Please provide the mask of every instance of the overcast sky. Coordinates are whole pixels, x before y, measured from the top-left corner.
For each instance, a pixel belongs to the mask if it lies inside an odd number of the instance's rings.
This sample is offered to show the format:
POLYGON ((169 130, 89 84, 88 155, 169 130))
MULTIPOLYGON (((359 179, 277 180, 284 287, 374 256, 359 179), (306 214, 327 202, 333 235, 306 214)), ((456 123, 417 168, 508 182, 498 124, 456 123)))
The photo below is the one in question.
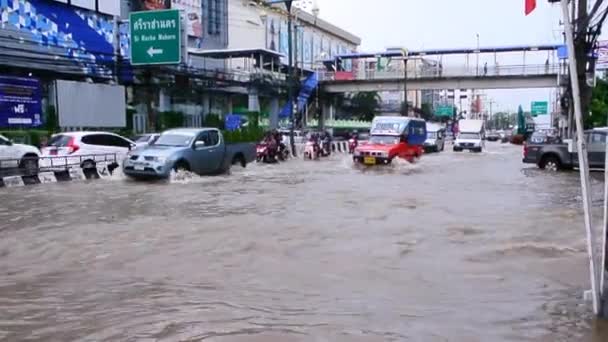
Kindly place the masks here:
MULTIPOLYGON (((317 0, 321 17, 362 38, 361 51, 380 51, 388 47, 406 47, 411 50, 430 48, 450 48, 475 47, 477 43, 477 34, 479 34, 481 46, 532 45, 563 42, 560 26, 561 11, 557 5, 551 5, 545 0, 537 0, 538 6, 535 12, 528 16, 524 16, 524 0, 336 0, 317 0)), ((552 91, 545 89, 486 91, 497 103, 494 108, 515 110, 520 103, 527 109, 533 100, 549 100, 552 91)), ((518 64, 522 63, 499 60, 499 65, 518 64)), ((545 63, 547 56, 537 56, 539 64, 545 63)), ((492 62, 493 57, 487 56, 492 62)), ((462 63, 460 60, 452 63, 462 63)))

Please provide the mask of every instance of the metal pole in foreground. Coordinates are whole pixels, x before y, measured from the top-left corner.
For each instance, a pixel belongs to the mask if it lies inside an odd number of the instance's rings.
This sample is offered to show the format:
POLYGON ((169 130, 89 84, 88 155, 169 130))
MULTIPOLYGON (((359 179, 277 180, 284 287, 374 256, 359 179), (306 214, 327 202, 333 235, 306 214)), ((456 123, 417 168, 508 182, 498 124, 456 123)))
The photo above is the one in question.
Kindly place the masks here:
POLYGON ((408 53, 406 49, 402 49, 402 52, 404 60, 404 79, 403 83, 404 93, 404 116, 409 116, 409 108, 407 95, 408 95, 407 89, 407 85, 408 71, 407 72, 408 53))
POLYGON ((581 184, 585 226, 587 237, 587 246, 589 257, 590 274, 593 308, 594 314, 599 314, 600 305, 599 301, 598 284, 598 275, 596 268, 594 254, 594 247, 595 243, 591 226, 592 220, 590 208, 591 199, 587 150, 584 138, 580 92, 575 52, 573 29, 569 14, 568 0, 561 0, 568 52, 569 69, 572 88, 577 139, 577 145, 581 184))
POLYGON ((293 156, 297 157, 295 146, 294 132, 295 126, 295 119, 294 106, 295 106, 293 94, 293 55, 292 18, 291 11, 292 5, 292 1, 290 0, 285 2, 287 8, 288 16, 288 79, 288 98, 290 119, 291 123, 290 128, 290 144, 293 156))

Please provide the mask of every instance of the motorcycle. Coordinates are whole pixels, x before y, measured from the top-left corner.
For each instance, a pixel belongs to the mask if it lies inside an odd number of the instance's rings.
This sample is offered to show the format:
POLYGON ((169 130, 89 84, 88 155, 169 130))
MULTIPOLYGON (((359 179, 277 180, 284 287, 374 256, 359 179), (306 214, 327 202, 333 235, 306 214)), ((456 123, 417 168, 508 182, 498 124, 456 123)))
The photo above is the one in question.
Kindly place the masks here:
POLYGON ((278 159, 281 161, 286 161, 290 156, 291 155, 289 150, 285 144, 281 144, 279 145, 278 154, 278 159))
POLYGON ((358 140, 355 138, 351 138, 348 143, 348 148, 349 154, 353 154, 355 150, 358 145, 358 140))
POLYGON ((319 159, 320 155, 320 148, 317 142, 313 141, 307 141, 304 148, 304 158, 307 159, 311 160, 315 160, 319 159))
POLYGON ((327 139, 322 141, 321 147, 320 156, 325 157, 332 155, 331 154, 331 144, 330 140, 327 139))
POLYGON ((277 161, 277 155, 276 146, 267 142, 262 142, 256 146, 256 161, 259 162, 269 163, 273 163, 277 161))

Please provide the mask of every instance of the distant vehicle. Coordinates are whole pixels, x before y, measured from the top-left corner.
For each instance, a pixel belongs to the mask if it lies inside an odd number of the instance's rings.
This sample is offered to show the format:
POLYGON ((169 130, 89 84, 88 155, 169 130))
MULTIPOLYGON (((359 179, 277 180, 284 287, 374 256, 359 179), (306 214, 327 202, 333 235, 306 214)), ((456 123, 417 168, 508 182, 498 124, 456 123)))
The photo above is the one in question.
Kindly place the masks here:
MULTIPOLYGON (((298 130, 294 130, 294 142, 297 144, 302 144, 305 142, 306 138, 306 134, 303 132, 298 130)), ((283 130, 279 130, 279 132, 284 138, 284 142, 286 141, 288 145, 290 142, 290 130, 286 130, 282 129, 283 130)))
POLYGON ((454 142, 453 151, 458 152, 466 149, 475 152, 481 152, 485 148, 484 137, 484 120, 464 120, 460 120, 458 125, 459 131, 454 142))
MULTIPOLYGON (((576 138, 563 141, 563 143, 556 139, 557 143, 545 142, 535 143, 531 140, 524 144, 524 154, 523 163, 536 164, 539 168, 554 171, 569 169, 579 166, 578 159, 576 138)), ((587 145, 588 160, 590 168, 604 168, 605 162, 606 137, 608 133, 608 128, 588 130, 584 134, 587 145)))
POLYGON ((528 143, 533 144, 540 144, 557 143, 561 143, 561 142, 560 138, 554 135, 549 134, 545 131, 536 131, 528 138, 528 143))
POLYGON ((493 141, 491 142, 497 141, 501 139, 501 135, 496 131, 486 132, 486 140, 489 141, 493 141))
POLYGON ((427 137, 424 143, 425 152, 439 152, 444 150, 445 140, 445 129, 442 125, 434 123, 428 123, 427 121, 426 127, 427 133, 427 137))
POLYGON ((144 134, 138 135, 133 138, 133 140, 135 143, 137 148, 150 145, 154 143, 160 136, 160 134, 158 133, 147 133, 149 134, 144 134))
POLYGON ((425 120, 406 117, 400 117, 380 116, 373 119, 369 142, 361 143, 355 148, 353 156, 353 162, 367 165, 390 164, 396 158, 401 158, 412 162, 418 158, 423 154, 423 145, 427 137, 425 120))
POLYGON ((52 166, 59 166, 63 163, 79 163, 82 168, 87 169, 96 167, 96 163, 101 159, 106 160, 105 156, 114 155, 113 161, 115 162, 124 158, 130 150, 136 147, 136 144, 132 141, 119 135, 108 132, 97 132, 81 131, 79 132, 66 132, 53 135, 48 142, 46 147, 42 147, 42 154, 46 157, 54 157, 61 156, 70 157, 65 159, 57 158, 52 160, 52 166))
POLYGON ((239 164, 244 167, 256 159, 256 148, 255 143, 226 144, 222 133, 214 128, 195 128, 189 129, 184 128, 180 129, 173 129, 163 132, 154 144, 132 151, 123 162, 123 173, 133 178, 168 178, 173 170, 180 170, 191 171, 199 175, 224 173, 228 171, 232 165, 239 164))
POLYGON ((29 175, 38 173, 38 166, 39 157, 41 154, 37 147, 27 145, 14 143, 4 136, 0 135, 0 169, 0 173, 3 170, 17 168, 29 175))

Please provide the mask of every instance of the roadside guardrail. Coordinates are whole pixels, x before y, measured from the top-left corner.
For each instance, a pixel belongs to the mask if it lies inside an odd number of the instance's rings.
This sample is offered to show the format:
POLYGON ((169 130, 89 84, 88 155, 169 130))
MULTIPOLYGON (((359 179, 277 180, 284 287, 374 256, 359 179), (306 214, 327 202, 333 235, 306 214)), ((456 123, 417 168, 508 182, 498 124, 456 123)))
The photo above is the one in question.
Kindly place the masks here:
POLYGON ((114 170, 119 166, 118 161, 118 156, 112 152, 107 154, 94 154, 74 156, 54 156, 32 157, 25 157, 21 159, 0 159, 0 187, 7 187, 46 183, 53 183, 59 181, 67 181, 77 179, 96 179, 111 175, 114 170))

